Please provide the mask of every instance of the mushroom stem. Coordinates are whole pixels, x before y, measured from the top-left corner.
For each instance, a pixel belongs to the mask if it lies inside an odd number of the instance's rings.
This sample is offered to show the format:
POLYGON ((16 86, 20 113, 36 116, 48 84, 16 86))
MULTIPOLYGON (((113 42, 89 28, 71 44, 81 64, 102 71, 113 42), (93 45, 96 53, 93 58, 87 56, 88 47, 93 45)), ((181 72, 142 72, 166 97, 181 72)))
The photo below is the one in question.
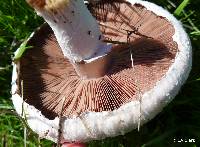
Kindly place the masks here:
POLYGON ((89 60, 98 56, 103 56, 108 52, 111 47, 102 41, 103 38, 98 24, 87 8, 83 0, 27 0, 28 3, 35 9, 38 14, 43 17, 53 30, 58 42, 65 57, 67 57, 71 62, 75 63, 80 62, 84 60, 89 60))
POLYGON ((109 64, 111 61, 111 55, 110 53, 106 55, 94 60, 93 61, 88 63, 82 62, 77 63, 73 64, 74 68, 76 72, 81 78, 85 79, 89 79, 98 78, 104 76, 106 74, 110 64, 109 64))

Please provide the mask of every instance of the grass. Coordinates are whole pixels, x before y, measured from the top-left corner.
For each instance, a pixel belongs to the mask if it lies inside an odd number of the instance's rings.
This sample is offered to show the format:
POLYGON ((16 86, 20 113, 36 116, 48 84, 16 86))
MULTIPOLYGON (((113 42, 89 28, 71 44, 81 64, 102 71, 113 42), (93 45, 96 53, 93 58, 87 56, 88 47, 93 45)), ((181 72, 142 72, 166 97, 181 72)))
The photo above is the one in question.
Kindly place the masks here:
MULTIPOLYGON (((95 141, 88 143, 90 147, 152 147, 168 147, 172 146, 174 147, 179 146, 184 147, 195 147, 200 146, 200 29, 200 8, 199 10, 200 1, 194 0, 175 1, 175 0, 153 0, 151 1, 167 9, 177 17, 183 24, 191 40, 193 48, 193 68, 188 80, 174 100, 155 118, 153 120, 141 127, 140 132, 134 130, 126 135, 113 138, 109 138, 99 141, 95 141), (177 143, 182 140, 195 139, 195 143, 177 143)), ((9 147, 16 146, 24 146, 24 128, 23 121, 15 115, 10 97, 12 65, 11 65, 14 52, 19 46, 36 27, 43 23, 43 20, 36 15, 23 0, 1 0, 0 3, 0 127, 0 145, 9 147)), ((26 134, 27 140, 26 144, 31 147, 40 146, 52 146, 53 143, 44 139, 40 141, 38 140, 38 136, 28 129, 26 134)))
POLYGON ((174 15, 179 16, 180 16, 180 15, 185 7, 188 5, 190 0, 183 0, 183 1, 177 8, 174 13, 174 15))

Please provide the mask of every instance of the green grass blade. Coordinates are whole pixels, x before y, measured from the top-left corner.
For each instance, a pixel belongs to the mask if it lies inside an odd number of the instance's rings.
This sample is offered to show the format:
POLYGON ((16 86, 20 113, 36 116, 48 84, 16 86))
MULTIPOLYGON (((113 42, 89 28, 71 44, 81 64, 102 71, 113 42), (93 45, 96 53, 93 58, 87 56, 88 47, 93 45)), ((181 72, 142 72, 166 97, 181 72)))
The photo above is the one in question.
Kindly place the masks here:
POLYGON ((13 107, 2 104, 0 104, 0 111, 3 110, 13 110, 13 107))
POLYGON ((15 61, 19 60, 22 56, 26 49, 31 48, 31 46, 26 47, 28 46, 26 46, 28 41, 28 39, 26 39, 21 45, 15 53, 15 55, 13 59, 13 61, 15 61))
POLYGON ((187 84, 190 84, 195 82, 199 82, 200 80, 200 78, 196 78, 198 79, 192 80, 187 82, 187 84))
POLYGON ((197 79, 196 80, 196 81, 200 81, 200 78, 199 78, 197 79))
MULTIPOLYGON (((6 81, 6 79, 2 77, 0 77, 0 81, 6 81)), ((1 72, 1 68, 0 70, 1 72)))
POLYGON ((179 5, 177 9, 175 10, 174 15, 179 16, 183 10, 188 4, 190 0, 183 0, 183 2, 179 5))
POLYGON ((200 36, 200 31, 196 31, 194 32, 189 33, 192 35, 200 36))

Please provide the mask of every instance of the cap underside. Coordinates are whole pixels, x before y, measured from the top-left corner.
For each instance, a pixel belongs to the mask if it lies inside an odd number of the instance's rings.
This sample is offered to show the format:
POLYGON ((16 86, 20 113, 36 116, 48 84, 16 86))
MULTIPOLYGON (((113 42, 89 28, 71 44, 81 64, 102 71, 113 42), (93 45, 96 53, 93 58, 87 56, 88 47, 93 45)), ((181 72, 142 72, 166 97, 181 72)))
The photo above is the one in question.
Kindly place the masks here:
POLYGON ((104 36, 107 41, 115 43, 111 53, 111 60, 107 75, 94 79, 83 79, 78 76, 70 62, 64 57, 53 33, 50 27, 46 24, 42 26, 28 42, 28 46, 33 46, 26 51, 20 61, 20 67, 18 67, 18 92, 21 96, 22 93, 24 98, 27 103, 34 106, 42 112, 42 114, 50 119, 54 118, 60 114, 62 106, 63 105, 63 110, 62 115, 69 117, 73 115, 79 115, 84 112, 93 111, 97 112, 106 111, 112 111, 118 108, 124 104, 135 100, 139 100, 140 96, 154 87, 157 81, 159 81, 166 73, 173 62, 178 51, 177 43, 173 41, 172 36, 174 35, 175 31, 172 25, 165 18, 160 17, 138 4, 132 5, 125 3, 112 2, 112 6, 107 2, 94 5, 88 5, 89 9, 99 22, 104 36), (23 81, 23 92, 21 86, 21 81, 23 81))

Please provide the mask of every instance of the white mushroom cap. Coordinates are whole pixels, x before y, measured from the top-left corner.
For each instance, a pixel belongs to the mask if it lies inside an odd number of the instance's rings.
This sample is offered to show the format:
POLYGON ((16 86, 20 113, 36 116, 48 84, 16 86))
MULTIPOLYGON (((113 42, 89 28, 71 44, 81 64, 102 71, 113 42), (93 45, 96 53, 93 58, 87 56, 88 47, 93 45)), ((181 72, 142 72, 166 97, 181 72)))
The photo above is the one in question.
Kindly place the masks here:
MULTIPOLYGON (((117 109, 112 111, 92 112, 83 113, 79 116, 76 116, 68 118, 66 117, 63 121, 63 139, 68 141, 72 141, 85 142, 91 140, 95 140, 102 139, 106 137, 111 137, 123 134, 134 129, 138 127, 138 123, 144 124, 151 119, 157 114, 174 98, 177 93, 186 80, 188 76, 191 69, 192 61, 192 57, 191 46, 190 41, 180 22, 175 19, 171 14, 162 8, 156 5, 149 2, 136 0, 128 0, 133 4, 137 3, 143 6, 157 15, 166 18, 173 26, 175 30, 175 34, 173 36, 173 40, 177 43, 178 47, 178 51, 176 54, 173 64, 169 68, 165 75, 157 82, 153 88, 146 92, 141 96, 141 101, 137 100, 129 102, 121 106, 117 109)), ((37 133, 41 136, 56 142, 57 140, 59 124, 59 119, 57 116, 55 119, 51 120, 46 117, 37 109, 24 101, 20 95, 16 93, 18 87, 16 82, 18 78, 17 70, 17 66, 15 63, 13 67, 12 90, 12 100, 15 107, 19 115, 23 114, 22 113, 22 105, 24 105, 24 109, 26 116, 27 121, 30 127, 37 133)))

